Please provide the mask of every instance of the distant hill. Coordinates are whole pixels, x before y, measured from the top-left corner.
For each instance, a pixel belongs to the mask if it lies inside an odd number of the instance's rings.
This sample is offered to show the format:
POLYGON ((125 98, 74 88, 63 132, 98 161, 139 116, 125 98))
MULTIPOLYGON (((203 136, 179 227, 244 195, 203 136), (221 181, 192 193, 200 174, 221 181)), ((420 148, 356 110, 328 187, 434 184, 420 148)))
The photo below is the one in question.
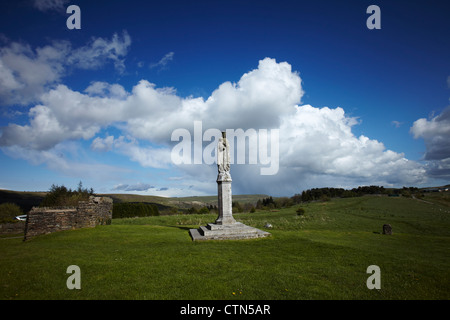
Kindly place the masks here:
POLYGON ((30 211, 33 206, 39 206, 42 200, 45 196, 47 192, 24 192, 5 190, 0 190, 0 204, 5 203, 13 203, 17 204, 21 208, 24 213, 30 211))
MULTIPOLYGON (((159 210, 165 210, 174 207, 182 209, 187 209, 193 206, 201 207, 208 205, 217 205, 217 196, 202 196, 180 197, 172 197, 172 198, 148 195, 122 194, 97 194, 101 196, 111 197, 115 203, 119 203, 128 202, 153 204, 157 205, 159 210)), ((0 203, 14 203, 20 206, 24 213, 28 212, 34 206, 38 206, 47 193, 48 192, 28 192, 4 190, 0 190, 0 203)), ((268 195, 260 194, 256 194, 254 195, 233 195, 233 201, 237 201, 242 204, 249 203, 255 205, 258 200, 269 197, 268 195)))
MULTIPOLYGON (((190 207, 193 205, 201 206, 212 205, 218 205, 218 200, 217 195, 215 196, 202 196, 180 197, 168 198, 171 205, 176 206, 182 208, 190 207)), ((233 195, 232 198, 233 201, 237 201, 241 204, 247 204, 247 203, 255 205, 258 200, 261 199, 267 198, 270 196, 263 194, 257 194, 253 195, 233 195)))
MULTIPOLYGON (((217 205, 217 196, 201 196, 179 197, 165 197, 145 195, 123 194, 101 194, 104 196, 111 197, 116 203, 125 202, 143 202, 158 205, 159 209, 162 209, 170 207, 176 207, 182 209, 191 208, 192 206, 196 206, 200 207, 210 205, 217 205)), ((258 200, 269 197, 268 195, 260 194, 256 194, 254 195, 233 195, 233 201, 237 201, 242 204, 249 203, 255 205, 258 200)))

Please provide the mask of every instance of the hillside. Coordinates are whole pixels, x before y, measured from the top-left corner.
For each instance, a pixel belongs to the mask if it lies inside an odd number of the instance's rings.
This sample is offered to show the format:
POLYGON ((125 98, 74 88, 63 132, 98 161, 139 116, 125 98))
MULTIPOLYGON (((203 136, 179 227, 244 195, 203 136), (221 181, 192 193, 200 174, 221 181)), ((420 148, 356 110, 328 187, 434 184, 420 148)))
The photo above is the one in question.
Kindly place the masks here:
MULTIPOLYGON (((299 205, 275 211, 258 210, 254 213, 235 214, 236 220, 271 233, 272 237, 253 240, 192 242, 188 230, 215 221, 215 214, 161 216, 140 218, 116 219, 108 226, 59 232, 38 237, 26 243, 19 238, 3 239, 4 246, 0 246, 0 299, 62 299, 223 300, 308 300, 312 299, 389 300, 449 300, 450 293, 450 207, 431 201, 427 194, 424 200, 404 197, 368 196, 317 201, 301 205, 305 213, 297 215, 299 205), (65 285, 67 279, 66 268, 73 263, 81 268, 82 290, 68 290, 65 285), (370 290, 366 284, 370 275, 365 271, 370 265, 380 266, 381 274, 381 290, 370 290), (382 226, 386 223, 392 224, 393 235, 382 235, 382 226), (274 227, 268 229, 264 227, 268 222, 274 227)), ((442 193, 429 194, 434 198, 447 196, 442 193)))
MULTIPOLYGON (((183 209, 191 208, 193 206, 200 207, 210 205, 217 205, 217 196, 202 196, 180 197, 164 197, 148 195, 122 194, 97 194, 100 196, 104 196, 111 197, 115 203, 130 202, 137 202, 157 205, 159 210, 169 209, 172 207, 183 209)), ((48 192, 26 192, 6 190, 0 190, 0 203, 14 203, 20 206, 25 214, 27 212, 34 206, 38 206, 47 193, 48 192)), ((269 197, 268 195, 258 194, 253 195, 233 195, 233 201, 237 201, 242 204, 250 203, 251 204, 256 204, 257 200, 269 197)))
POLYGON ((0 204, 5 203, 12 203, 16 204, 20 207, 24 213, 29 211, 34 206, 38 206, 47 193, 45 192, 24 192, 5 190, 0 190, 0 204))

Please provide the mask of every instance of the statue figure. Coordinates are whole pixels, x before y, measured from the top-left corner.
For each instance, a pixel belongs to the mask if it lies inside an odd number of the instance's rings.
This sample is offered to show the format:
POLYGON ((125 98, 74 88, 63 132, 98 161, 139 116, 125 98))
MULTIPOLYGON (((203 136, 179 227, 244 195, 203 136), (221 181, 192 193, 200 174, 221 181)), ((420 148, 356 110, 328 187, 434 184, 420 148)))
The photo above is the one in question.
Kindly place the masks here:
POLYGON ((230 170, 230 153, 229 149, 230 147, 228 142, 226 138, 226 132, 222 132, 222 136, 219 140, 217 150, 217 162, 219 175, 218 176, 218 180, 222 181, 227 180, 231 180, 231 177, 229 172, 230 170))

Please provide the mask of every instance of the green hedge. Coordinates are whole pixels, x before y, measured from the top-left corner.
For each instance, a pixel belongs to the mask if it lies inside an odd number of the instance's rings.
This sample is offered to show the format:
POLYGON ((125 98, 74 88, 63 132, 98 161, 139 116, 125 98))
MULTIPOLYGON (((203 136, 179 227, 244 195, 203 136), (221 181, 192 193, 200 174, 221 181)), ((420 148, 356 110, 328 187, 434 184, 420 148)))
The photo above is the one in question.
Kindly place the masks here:
POLYGON ((144 203, 117 203, 113 205, 113 211, 112 218, 123 218, 138 217, 155 216, 159 216, 159 211, 157 206, 152 204, 144 203))

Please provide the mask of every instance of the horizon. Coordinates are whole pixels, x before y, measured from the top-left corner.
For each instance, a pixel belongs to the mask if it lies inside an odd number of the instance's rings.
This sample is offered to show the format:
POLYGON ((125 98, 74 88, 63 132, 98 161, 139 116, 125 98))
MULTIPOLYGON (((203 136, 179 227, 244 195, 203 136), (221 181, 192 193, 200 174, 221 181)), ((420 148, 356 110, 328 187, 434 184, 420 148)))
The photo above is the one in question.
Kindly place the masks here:
MULTIPOLYGON (((145 194, 131 193, 96 193, 94 189, 94 195, 118 195, 141 196, 146 196, 168 198, 184 198, 207 197, 217 197, 217 194, 194 195, 184 196, 162 196, 145 194)), ((391 187, 377 186, 378 187, 382 187, 387 190, 391 189, 396 190, 400 190, 404 188, 418 188, 419 190, 441 188, 450 187, 450 183, 446 185, 418 187, 412 186, 395 187, 391 187)), ((285 195, 275 196, 268 194, 251 193, 235 194, 232 196, 264 196, 276 198, 291 198, 302 193, 300 192, 292 195, 285 195)), ((40 190, 35 191, 19 190, 12 190, 0 188, 0 191, 6 191, 22 193, 48 193, 49 190, 44 191, 40 190)), ((345 190, 351 191, 360 187, 371 187, 367 185, 368 186, 359 186, 348 189, 342 188, 345 190)), ((334 188, 332 187, 316 187, 311 189, 301 190, 305 191, 313 189, 319 189, 334 188)), ((75 190, 69 187, 67 188, 75 190)))
POLYGON ((369 12, 372 1, 350 0, 340 4, 330 0, 308 1, 208 1, 163 3, 152 1, 119 1, 20 0, 0 3, 0 163, 2 167, 0 190, 48 190, 52 184, 74 186, 80 181, 101 194, 113 193, 175 197, 216 195, 215 147, 219 131, 238 132, 233 139, 231 174, 233 194, 293 195, 309 189, 324 187, 350 189, 360 186, 380 185, 387 188, 443 186, 450 184, 450 37, 446 14, 450 4, 440 1, 376 1, 381 15, 369 12), (72 5, 79 7, 79 15, 67 9, 72 5), (368 28, 375 20, 381 29, 368 28))

